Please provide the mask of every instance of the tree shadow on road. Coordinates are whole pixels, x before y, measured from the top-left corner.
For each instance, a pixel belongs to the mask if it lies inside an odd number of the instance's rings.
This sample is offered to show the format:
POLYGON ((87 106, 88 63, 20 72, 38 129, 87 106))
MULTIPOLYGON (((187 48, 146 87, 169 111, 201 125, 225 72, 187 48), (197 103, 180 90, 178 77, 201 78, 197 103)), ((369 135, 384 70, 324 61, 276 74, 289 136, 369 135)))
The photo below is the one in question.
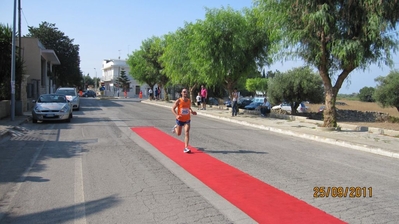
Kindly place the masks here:
POLYGON ((120 200, 114 195, 104 198, 74 205, 65 207, 56 208, 49 210, 28 214, 22 215, 15 215, 9 212, 4 214, 3 220, 0 214, 0 219, 1 223, 64 223, 71 222, 71 220, 75 220, 83 218, 90 216, 103 211, 119 204, 120 200))
POLYGON ((199 147, 198 150, 204 152, 211 154, 217 153, 224 154, 229 154, 233 153, 240 154, 268 154, 267 152, 263 152, 250 150, 242 150, 244 149, 238 150, 211 150, 204 148, 199 147))

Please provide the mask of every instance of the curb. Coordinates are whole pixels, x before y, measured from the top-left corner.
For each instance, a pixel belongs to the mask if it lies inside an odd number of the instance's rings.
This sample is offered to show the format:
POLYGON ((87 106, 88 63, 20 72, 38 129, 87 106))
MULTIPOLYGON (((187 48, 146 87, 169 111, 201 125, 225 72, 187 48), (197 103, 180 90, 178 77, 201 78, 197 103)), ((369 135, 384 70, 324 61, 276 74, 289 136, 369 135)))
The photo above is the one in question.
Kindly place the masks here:
MULTIPOLYGON (((383 149, 366 145, 362 145, 345 141, 313 135, 309 134, 305 134, 288 130, 281 129, 272 127, 266 127, 268 126, 254 124, 244 121, 239 121, 224 117, 207 114, 202 113, 198 113, 198 115, 215 118, 234 123, 248 126, 264 130, 296 137, 313 140, 316 141, 349 148, 361 151, 394 158, 399 158, 399 153, 394 152, 390 152, 383 149)), ((169 107, 169 106, 152 103, 141 101, 142 102, 148 104, 164 107, 169 107)), ((383 128, 381 132, 384 132, 383 128)), ((376 129, 378 128, 373 128, 376 129)))

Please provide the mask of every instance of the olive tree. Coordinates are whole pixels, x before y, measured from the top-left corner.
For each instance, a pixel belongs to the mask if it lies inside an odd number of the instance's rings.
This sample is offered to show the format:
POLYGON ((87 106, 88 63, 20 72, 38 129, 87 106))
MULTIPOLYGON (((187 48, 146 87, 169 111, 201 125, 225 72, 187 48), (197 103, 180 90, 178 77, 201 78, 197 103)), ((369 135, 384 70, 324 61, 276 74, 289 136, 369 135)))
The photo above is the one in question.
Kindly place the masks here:
POLYGON ((262 92, 263 95, 266 95, 268 86, 268 79, 266 78, 257 77, 255 78, 248 78, 246 81, 246 88, 247 90, 256 94, 257 91, 262 92))
POLYGON ((378 103, 384 107, 395 107, 399 112, 399 72, 398 70, 394 70, 389 73, 386 77, 380 76, 374 80, 378 83, 374 93, 374 98, 378 103))
POLYGON ((276 73, 274 77, 270 79, 269 83, 268 94, 269 100, 272 104, 276 104, 280 103, 284 101, 291 104, 291 108, 292 114, 296 114, 296 107, 300 102, 305 101, 309 101, 313 103, 318 103, 322 102, 323 98, 323 86, 322 81, 319 75, 315 72, 311 71, 309 67, 299 67, 301 68, 296 68, 283 73, 276 73))
POLYGON ((399 5, 398 0, 385 1, 373 0, 354 1, 290 0, 255 0, 254 4, 258 11, 258 15, 268 23, 270 38, 274 44, 272 49, 278 49, 282 57, 302 58, 307 64, 315 67, 323 81, 325 94, 324 127, 337 127, 336 118, 335 101, 342 84, 352 71, 358 68, 363 69, 374 63, 393 66, 391 53, 397 51, 399 46, 397 32, 393 32, 398 24, 399 12, 399 5))
POLYGON ((375 89, 376 88, 370 87, 363 87, 363 88, 359 90, 359 92, 358 96, 360 101, 365 102, 373 102, 375 101, 373 97, 373 96, 375 89))

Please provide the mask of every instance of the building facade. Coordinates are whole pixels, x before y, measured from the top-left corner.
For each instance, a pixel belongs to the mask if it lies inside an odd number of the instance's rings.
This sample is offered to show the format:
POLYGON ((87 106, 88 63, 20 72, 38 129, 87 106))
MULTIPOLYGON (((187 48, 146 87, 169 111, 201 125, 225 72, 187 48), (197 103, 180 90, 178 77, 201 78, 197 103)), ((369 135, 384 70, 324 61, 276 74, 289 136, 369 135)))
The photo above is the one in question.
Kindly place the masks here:
POLYGON ((44 45, 40 42, 38 38, 27 37, 23 37, 21 40, 21 52, 22 58, 24 62, 24 75, 22 79, 21 90, 22 111, 24 112, 32 108, 32 99, 37 99, 40 94, 51 93, 55 93, 55 83, 52 77, 53 65, 57 65, 61 64, 61 63, 53 49, 46 49, 44 45))
POLYGON ((129 87, 127 90, 127 96, 131 98, 134 97, 138 97, 141 90, 146 97, 146 93, 149 86, 146 84, 141 84, 134 80, 129 73, 130 69, 125 60, 117 59, 107 59, 103 61, 102 65, 102 69, 101 84, 105 87, 104 96, 117 96, 118 92, 122 97, 123 95, 122 91, 125 90, 120 86, 117 85, 117 80, 121 75, 122 71, 124 71, 126 76, 130 79, 129 87))

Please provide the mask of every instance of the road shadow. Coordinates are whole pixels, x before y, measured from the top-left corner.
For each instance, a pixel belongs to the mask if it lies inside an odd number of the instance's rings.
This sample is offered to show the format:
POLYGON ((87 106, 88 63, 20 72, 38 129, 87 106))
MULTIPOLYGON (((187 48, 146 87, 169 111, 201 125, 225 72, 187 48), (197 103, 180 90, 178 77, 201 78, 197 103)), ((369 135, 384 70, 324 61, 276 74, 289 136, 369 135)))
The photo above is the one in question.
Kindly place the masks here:
POLYGON ((34 139, 29 136, 21 136, 16 139, 18 140, 12 138, 1 145, 0 152, 0 183, 36 182, 44 182, 49 180, 36 175, 32 176, 22 176, 28 171, 31 173, 36 173, 41 172, 47 169, 47 167, 44 162, 49 159, 69 159, 81 154, 90 151, 85 149, 84 145, 93 142, 91 141, 64 141, 54 140, 34 139), (36 161, 32 160, 36 157, 36 161))
POLYGON ((105 197, 100 199, 78 204, 71 206, 56 208, 53 209, 35 213, 23 215, 17 215, 10 213, 5 213, 3 219, 0 218, 0 223, 67 223, 71 223, 71 221, 83 218, 87 216, 94 215, 110 208, 119 204, 120 200, 114 194, 113 196, 105 197))
POLYGON ((244 149, 236 150, 210 150, 205 148, 199 147, 197 149, 202 152, 205 152, 209 154, 233 154, 231 153, 238 154, 269 154, 266 152, 262 152, 250 150, 242 150, 244 149))

